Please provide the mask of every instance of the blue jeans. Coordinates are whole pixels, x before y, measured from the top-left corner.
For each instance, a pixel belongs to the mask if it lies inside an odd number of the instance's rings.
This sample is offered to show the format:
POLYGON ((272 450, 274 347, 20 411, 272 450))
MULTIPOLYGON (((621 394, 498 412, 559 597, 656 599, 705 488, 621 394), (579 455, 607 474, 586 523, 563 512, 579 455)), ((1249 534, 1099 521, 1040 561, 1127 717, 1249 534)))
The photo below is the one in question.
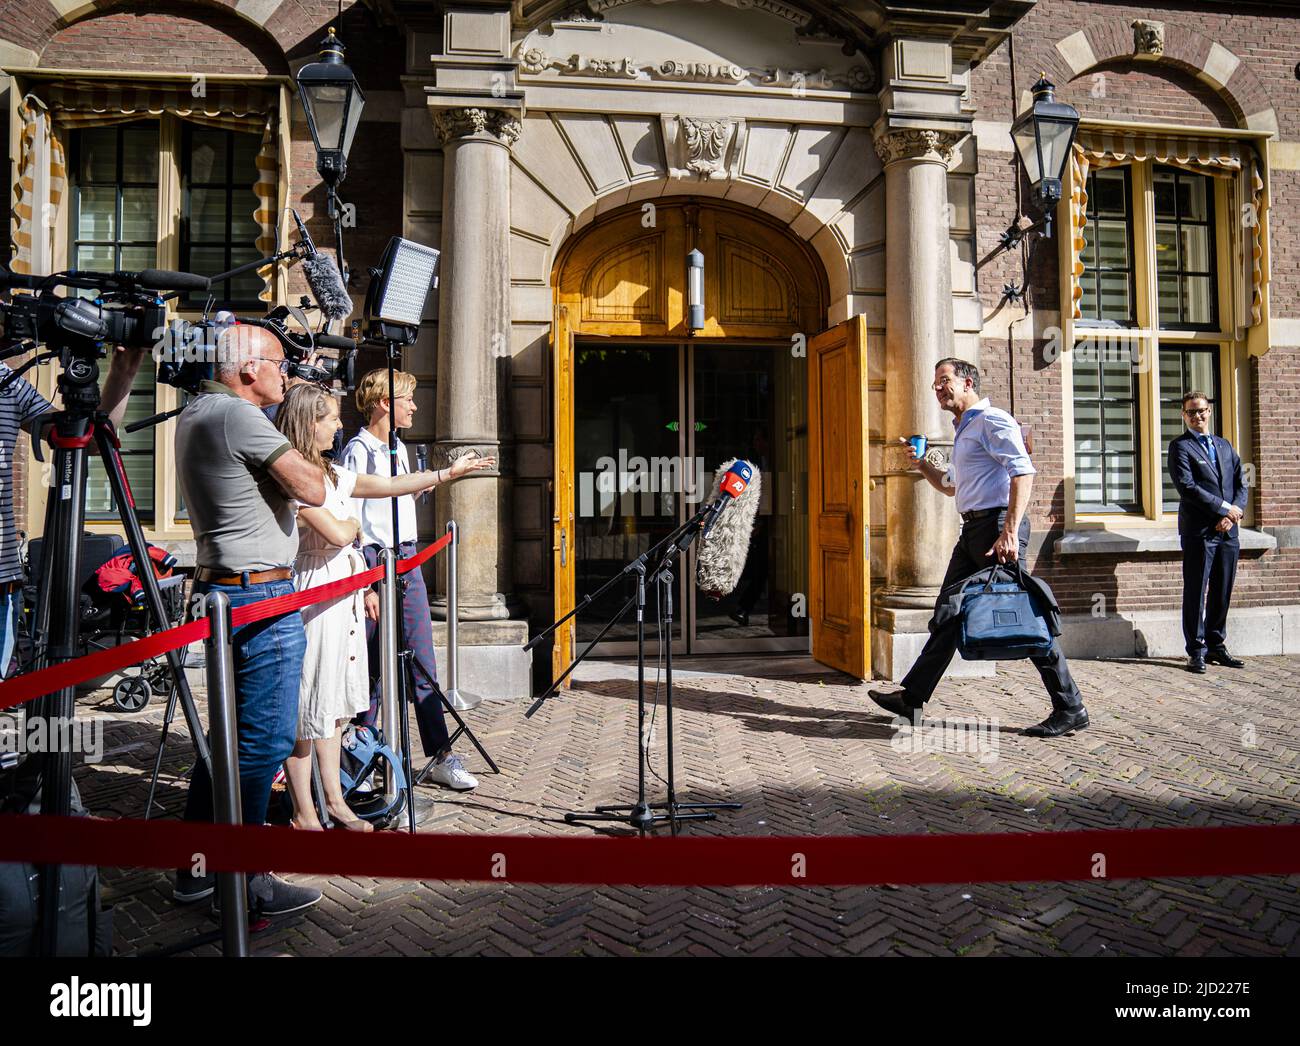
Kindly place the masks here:
MULTIPOLYGON (((262 825, 265 821, 273 780, 280 765, 292 753, 296 740, 298 721, 298 695, 307 640, 299 611, 237 627, 232 636, 240 792, 243 824, 262 825)), ((228 595, 232 609, 295 591, 292 580, 240 585, 195 584, 195 592, 221 591, 228 595)), ((184 819, 212 821, 214 815, 211 779, 202 763, 197 764, 193 773, 184 819)))
POLYGON ((15 649, 18 627, 18 616, 23 598, 21 588, 10 592, 0 592, 0 679, 6 678, 15 649))

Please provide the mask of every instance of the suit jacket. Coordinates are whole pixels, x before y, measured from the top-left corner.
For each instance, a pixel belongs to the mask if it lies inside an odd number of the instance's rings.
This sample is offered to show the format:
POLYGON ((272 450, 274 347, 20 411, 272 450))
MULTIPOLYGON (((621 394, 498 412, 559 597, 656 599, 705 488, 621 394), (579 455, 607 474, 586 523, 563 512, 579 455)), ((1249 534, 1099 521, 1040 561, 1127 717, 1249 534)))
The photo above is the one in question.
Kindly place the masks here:
MULTIPOLYGON (((1214 528, 1226 514, 1221 504, 1226 501, 1245 510, 1248 496, 1240 458, 1227 440, 1218 436, 1212 436, 1217 458, 1217 468, 1195 435, 1186 430, 1171 442, 1168 454, 1168 472, 1180 496, 1179 521, 1179 535, 1212 538, 1220 536, 1214 528)), ((1239 526, 1235 525, 1221 537, 1234 543, 1238 540, 1239 526)))

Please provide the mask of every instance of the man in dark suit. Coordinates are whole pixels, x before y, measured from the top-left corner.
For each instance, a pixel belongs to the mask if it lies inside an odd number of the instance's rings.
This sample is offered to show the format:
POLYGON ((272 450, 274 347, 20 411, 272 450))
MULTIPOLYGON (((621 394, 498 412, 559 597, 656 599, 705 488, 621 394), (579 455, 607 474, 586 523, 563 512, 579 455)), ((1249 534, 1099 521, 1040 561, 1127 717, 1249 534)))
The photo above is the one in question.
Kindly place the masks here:
POLYGON ((1187 430, 1170 443, 1167 468, 1180 497, 1179 534, 1184 556, 1182 621, 1190 672, 1206 673, 1206 662, 1240 669, 1245 663, 1231 656, 1226 649, 1226 622, 1239 553, 1239 526, 1248 498, 1241 461, 1228 440, 1210 433, 1211 409, 1205 394, 1193 390, 1182 397, 1182 411, 1187 430))

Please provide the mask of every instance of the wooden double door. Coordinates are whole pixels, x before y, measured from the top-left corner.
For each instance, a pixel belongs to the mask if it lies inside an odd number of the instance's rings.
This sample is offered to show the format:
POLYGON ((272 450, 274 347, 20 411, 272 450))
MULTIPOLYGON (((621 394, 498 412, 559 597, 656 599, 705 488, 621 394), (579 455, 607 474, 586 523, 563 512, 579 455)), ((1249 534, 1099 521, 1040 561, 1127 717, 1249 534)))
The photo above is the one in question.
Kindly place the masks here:
MULTIPOLYGON (((692 557, 677 580, 674 649, 696 653, 810 649, 818 660, 860 678, 870 677, 865 321, 858 317, 824 328, 826 284, 817 258, 783 226, 749 210, 684 199, 656 201, 606 217, 570 241, 557 263, 553 377, 555 429, 553 559, 557 619, 690 514, 709 495, 715 468, 725 457, 746 457, 761 466, 764 488, 749 557, 736 592, 719 603, 695 592, 692 557), (693 248, 705 255, 704 327, 687 331, 687 255, 693 248)), ((620 583, 601 604, 590 604, 556 636, 552 663, 557 676, 627 597, 620 583)), ((632 650, 632 616, 607 634, 601 652, 632 650)), ((654 635, 653 603, 647 631, 654 635)))

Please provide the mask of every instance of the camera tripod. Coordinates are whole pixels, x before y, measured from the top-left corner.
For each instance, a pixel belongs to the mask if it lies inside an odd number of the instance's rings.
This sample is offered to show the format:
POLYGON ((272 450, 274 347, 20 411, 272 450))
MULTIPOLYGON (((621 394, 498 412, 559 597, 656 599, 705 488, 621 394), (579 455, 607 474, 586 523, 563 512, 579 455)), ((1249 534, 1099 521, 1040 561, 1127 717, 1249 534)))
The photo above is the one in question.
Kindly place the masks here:
MULTIPOLYGON (((80 597, 81 538, 85 520, 88 449, 93 442, 100 455, 145 595, 146 605, 154 626, 160 631, 168 627, 163 601, 121 459, 117 435, 106 413, 100 410, 97 363, 92 355, 69 352, 57 383, 64 409, 45 416, 51 426, 48 437, 54 451, 44 530, 44 547, 33 640, 37 668, 73 660, 77 655, 80 597)), ((67 746, 55 746, 56 750, 28 757, 19 773, 19 794, 32 796, 41 791, 41 814, 67 816, 71 811, 72 761, 67 746)), ((39 955, 57 955, 60 884, 59 865, 44 865, 40 867, 39 955)), ((198 757, 210 769, 210 753, 187 680, 182 656, 174 649, 164 655, 175 680, 174 694, 179 696, 198 757)), ((75 717, 75 687, 69 686, 35 700, 33 716, 66 724, 75 717)))

